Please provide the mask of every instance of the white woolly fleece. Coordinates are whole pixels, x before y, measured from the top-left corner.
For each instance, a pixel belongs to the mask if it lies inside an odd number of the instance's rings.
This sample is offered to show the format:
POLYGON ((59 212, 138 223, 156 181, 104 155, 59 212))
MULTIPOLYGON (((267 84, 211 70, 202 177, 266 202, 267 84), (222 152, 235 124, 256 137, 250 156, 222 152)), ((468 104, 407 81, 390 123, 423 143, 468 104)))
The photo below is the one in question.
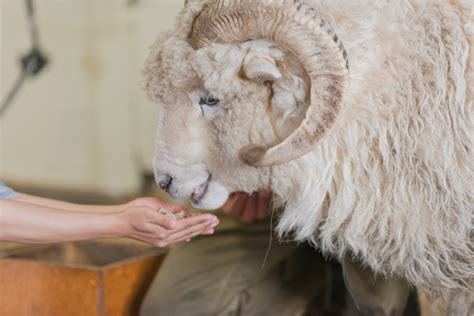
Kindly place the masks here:
MULTIPOLYGON (((283 79, 272 88, 279 89, 271 101, 266 87, 241 77, 240 68, 249 48, 234 44, 216 44, 194 51, 186 41, 191 25, 189 21, 201 8, 198 2, 178 20, 177 32, 161 37, 153 48, 145 70, 145 87, 151 99, 164 104, 164 111, 173 111, 174 102, 197 88, 205 88, 224 103, 220 115, 205 116, 201 133, 207 154, 201 158, 214 177, 230 190, 253 191, 264 187, 269 188, 285 202, 285 209, 279 219, 278 230, 280 237, 290 233, 298 241, 309 240, 327 253, 339 257, 350 254, 369 266, 377 273, 404 277, 412 284, 443 294, 452 291, 474 291, 474 247, 473 243, 474 185, 474 52, 474 29, 471 1, 356 1, 328 0, 324 1, 310 1, 343 42, 349 58, 350 72, 341 114, 331 131, 313 151, 289 163, 269 168, 256 168, 243 165, 237 158, 238 150, 250 142, 272 145, 288 135, 301 121, 308 100, 301 97, 301 91, 307 90, 308 80, 295 68, 282 69, 283 79), (283 93, 300 86, 293 96, 283 93)), ((179 131, 160 131, 162 137, 179 131)))

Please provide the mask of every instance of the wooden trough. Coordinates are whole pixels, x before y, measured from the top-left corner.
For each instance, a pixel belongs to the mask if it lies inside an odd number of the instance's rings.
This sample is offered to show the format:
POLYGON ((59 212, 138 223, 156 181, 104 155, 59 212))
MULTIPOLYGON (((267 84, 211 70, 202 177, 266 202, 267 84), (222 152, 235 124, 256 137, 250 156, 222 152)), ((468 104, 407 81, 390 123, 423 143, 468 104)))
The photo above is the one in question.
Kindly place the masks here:
POLYGON ((0 315, 13 315, 17 316, 30 315, 35 316, 114 315, 137 315, 141 301, 161 262, 166 253, 151 246, 139 243, 95 241, 87 241, 41 246, 37 246, 19 251, 0 259, 0 315))

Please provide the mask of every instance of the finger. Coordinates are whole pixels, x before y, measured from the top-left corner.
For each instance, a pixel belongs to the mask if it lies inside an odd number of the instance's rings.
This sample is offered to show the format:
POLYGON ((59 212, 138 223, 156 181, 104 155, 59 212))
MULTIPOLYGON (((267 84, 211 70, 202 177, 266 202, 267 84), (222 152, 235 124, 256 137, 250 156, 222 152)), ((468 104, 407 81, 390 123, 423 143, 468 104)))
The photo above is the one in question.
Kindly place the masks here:
POLYGON ((156 247, 166 247, 167 245, 163 239, 159 238, 158 239, 156 234, 148 233, 141 233, 130 237, 136 240, 142 241, 152 245, 156 247))
POLYGON ((162 207, 163 203, 162 201, 156 198, 151 197, 149 198, 140 198, 134 201, 136 205, 141 205, 150 207, 156 210, 157 210, 162 207))
POLYGON ((229 209, 228 214, 235 217, 240 218, 249 197, 247 193, 244 193, 240 192, 236 194, 236 199, 232 206, 229 209))
POLYGON ((211 223, 205 222, 206 223, 201 223, 193 226, 185 230, 171 234, 166 240, 168 241, 166 242, 175 242, 182 239, 188 239, 200 234, 216 226, 216 224, 215 223, 211 223))
POLYGON ((166 208, 174 213, 176 212, 183 211, 188 214, 189 212, 189 211, 186 207, 181 205, 176 205, 168 204, 167 203, 166 208))
POLYGON ((154 225, 158 225, 168 230, 172 230, 176 228, 178 223, 178 219, 174 215, 169 213, 165 214, 164 214, 157 210, 153 209, 149 207, 142 206, 141 208, 144 208, 145 216, 148 223, 154 225))
POLYGON ((161 208, 165 208, 174 211, 175 209, 179 209, 183 208, 184 209, 182 206, 174 205, 165 202, 157 198, 153 197, 144 197, 133 200, 130 205, 137 206, 144 206, 149 207, 155 210, 159 210, 161 208))
POLYGON ((185 237, 178 239, 172 242, 175 244, 175 243, 179 243, 184 241, 188 242, 192 240, 192 238, 194 238, 199 235, 210 235, 203 232, 199 233, 195 233, 190 236, 185 237))
POLYGON ((208 229, 203 231, 203 232, 200 233, 203 235, 210 235, 214 234, 215 230, 214 227, 210 226, 212 227, 208 229))
POLYGON ((242 222, 247 223, 247 224, 252 222, 255 220, 256 216, 257 209, 258 203, 257 198, 258 200, 257 193, 253 193, 247 200, 247 202, 242 213, 241 218, 242 222))
POLYGON ((210 229, 210 230, 205 231, 198 234, 195 234, 189 237, 184 237, 180 239, 173 241, 173 244, 179 243, 185 241, 190 241, 194 238, 199 235, 210 235, 214 234, 214 229, 210 229))
POLYGON ((181 205, 171 204, 161 201, 161 207, 166 209, 174 213, 180 211, 184 211, 188 213, 189 212, 187 208, 181 205))
POLYGON ((148 218, 151 223, 159 225, 164 228, 169 230, 173 230, 180 231, 201 222, 207 221, 210 222, 218 222, 217 217, 211 214, 204 214, 196 216, 186 218, 182 219, 178 219, 173 215, 165 215, 161 214, 156 211, 151 211, 151 213, 147 211, 148 218))
POLYGON ((226 214, 228 214, 232 209, 234 204, 236 203, 237 199, 237 193, 232 193, 232 194, 222 208, 222 211, 226 214))
POLYGON ((271 192, 269 191, 264 190, 260 190, 257 195, 258 197, 258 202, 257 213, 256 215, 257 219, 262 220, 268 217, 269 211, 269 205, 271 197, 271 192))
POLYGON ((171 211, 171 212, 178 220, 189 217, 190 215, 189 211, 185 210, 178 210, 180 211, 176 210, 178 211, 171 211))
MULTIPOLYGON (((146 242, 158 247, 165 247, 173 243, 189 239, 201 234, 206 234, 208 235, 214 232, 214 228, 217 224, 213 222, 209 223, 205 222, 194 226, 184 231, 173 233, 170 234, 168 230, 159 229, 152 230, 138 234, 132 238, 134 238, 146 242)), ((155 225, 156 228, 160 226, 155 225)))
POLYGON ((158 211, 148 208, 146 211, 146 218, 148 223, 161 226, 162 227, 169 230, 172 230, 176 228, 178 224, 178 221, 175 216, 171 215, 164 215, 159 213, 158 211))
POLYGON ((201 214, 203 215, 199 215, 182 219, 178 220, 178 223, 173 233, 180 232, 197 225, 199 224, 206 223, 216 224, 216 226, 219 222, 219 221, 217 217, 211 214, 201 214))
POLYGON ((215 231, 214 228, 212 228, 207 230, 201 233, 204 235, 210 235, 214 234, 215 231))

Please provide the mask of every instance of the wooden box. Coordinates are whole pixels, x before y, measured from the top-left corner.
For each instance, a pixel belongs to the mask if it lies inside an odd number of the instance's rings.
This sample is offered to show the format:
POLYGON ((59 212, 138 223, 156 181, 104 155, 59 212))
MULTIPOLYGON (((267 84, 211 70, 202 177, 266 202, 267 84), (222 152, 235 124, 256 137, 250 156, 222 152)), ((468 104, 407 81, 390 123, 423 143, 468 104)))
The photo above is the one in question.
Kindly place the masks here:
POLYGON ((38 246, 20 251, 0 259, 0 315, 62 316, 127 315, 137 315, 141 301, 161 262, 166 253, 151 246, 139 243, 95 241, 86 241, 52 245, 38 246))

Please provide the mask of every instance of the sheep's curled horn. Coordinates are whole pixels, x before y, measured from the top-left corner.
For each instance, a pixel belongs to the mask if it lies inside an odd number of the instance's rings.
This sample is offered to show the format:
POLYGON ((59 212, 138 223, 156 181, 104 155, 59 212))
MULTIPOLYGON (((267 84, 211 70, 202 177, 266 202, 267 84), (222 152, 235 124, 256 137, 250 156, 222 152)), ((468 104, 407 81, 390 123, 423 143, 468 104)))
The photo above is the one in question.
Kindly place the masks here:
POLYGON ((213 1, 204 1, 203 9, 194 21, 190 36, 190 40, 195 50, 213 42, 224 43, 236 43, 256 39, 268 39, 287 49, 297 57, 305 69, 311 81, 311 103, 302 124, 284 141, 268 149, 258 144, 251 144, 244 147, 239 151, 239 158, 246 164, 256 166, 270 166, 284 163, 300 157, 313 149, 334 123, 340 110, 343 94, 344 85, 348 74, 348 65, 346 53, 339 39, 311 6, 300 0, 217 0, 213 1))

